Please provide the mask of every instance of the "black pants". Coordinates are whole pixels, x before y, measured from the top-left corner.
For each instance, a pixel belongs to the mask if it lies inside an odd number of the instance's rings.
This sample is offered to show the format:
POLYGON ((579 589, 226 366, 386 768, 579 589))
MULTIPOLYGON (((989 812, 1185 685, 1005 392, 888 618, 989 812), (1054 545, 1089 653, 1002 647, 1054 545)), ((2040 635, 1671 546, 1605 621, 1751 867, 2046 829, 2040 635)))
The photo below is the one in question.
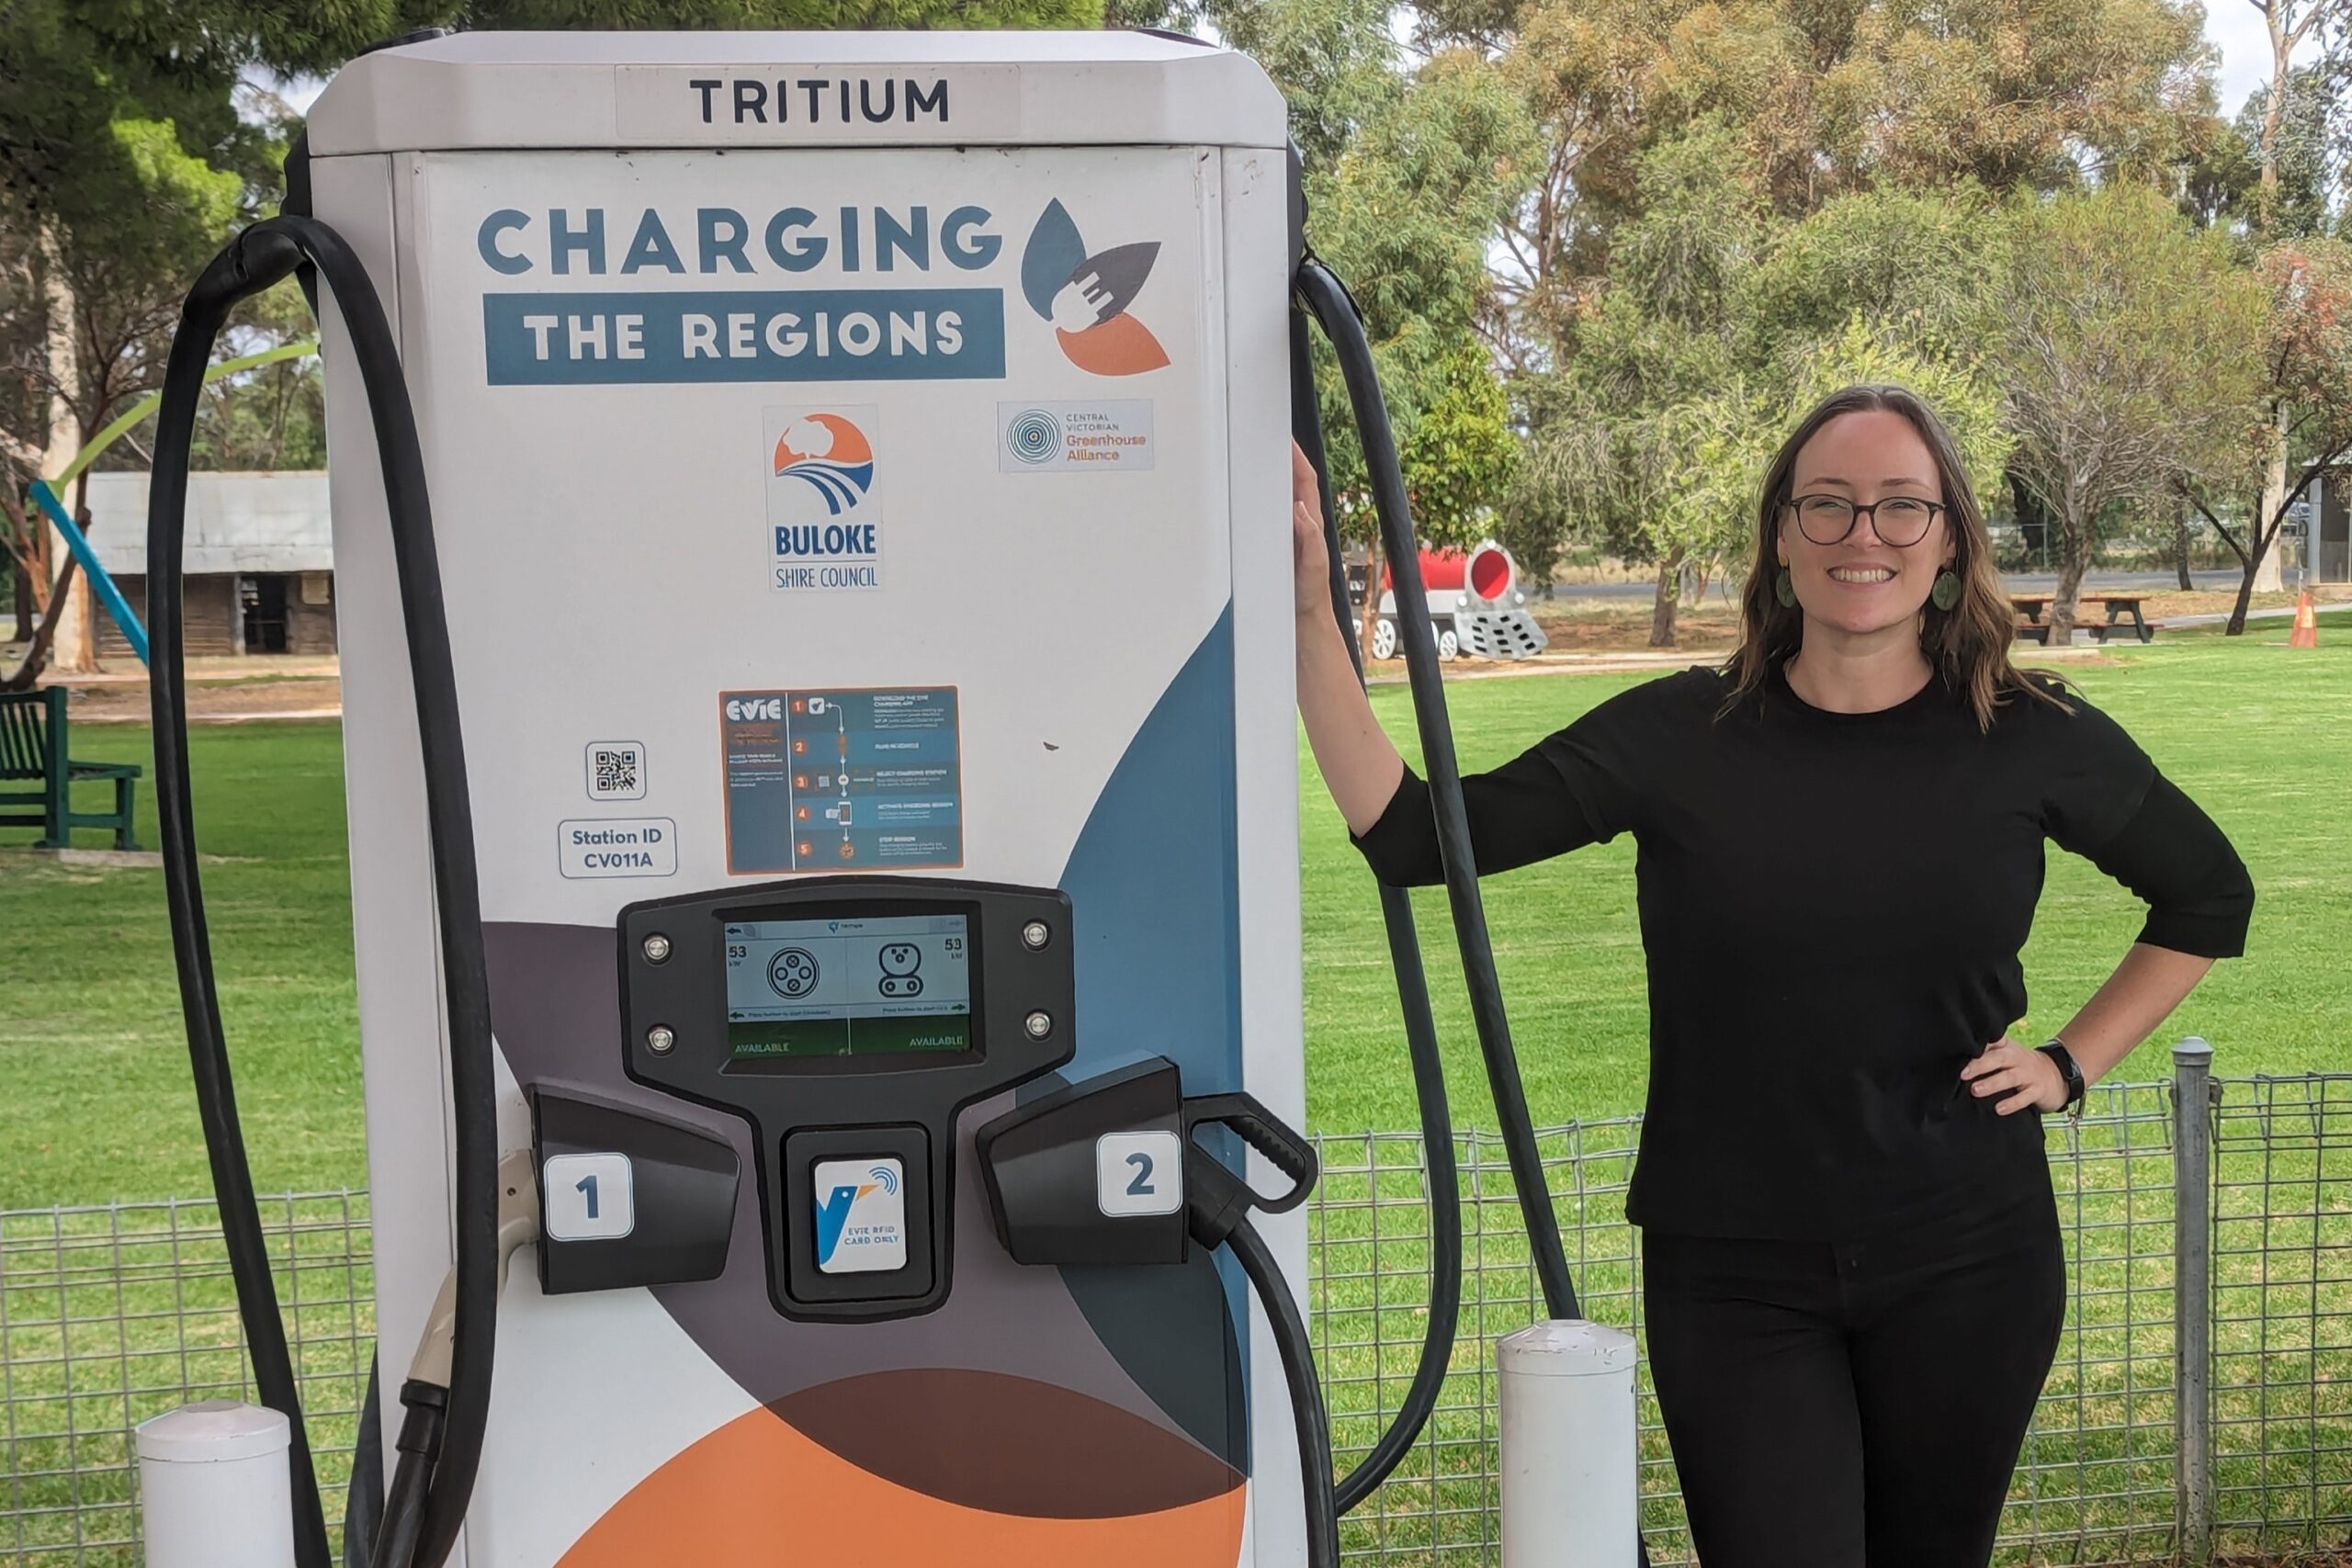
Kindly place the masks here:
POLYGON ((2045 1190, 2029 1202, 1954 1224, 1847 1243, 1741 1240, 1643 1233, 1644 1301, 1650 1366, 1702 1568, 1985 1568, 2017 1457, 2054 1355, 2067 1292, 2055 1202, 2045 1190))

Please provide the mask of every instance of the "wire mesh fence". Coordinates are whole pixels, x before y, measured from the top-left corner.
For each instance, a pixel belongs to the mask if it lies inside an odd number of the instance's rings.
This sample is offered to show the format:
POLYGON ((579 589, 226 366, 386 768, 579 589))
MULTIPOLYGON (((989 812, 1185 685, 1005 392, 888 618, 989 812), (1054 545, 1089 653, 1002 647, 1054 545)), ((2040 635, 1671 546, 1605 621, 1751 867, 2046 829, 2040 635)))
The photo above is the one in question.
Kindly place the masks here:
POLYGON ((2211 1431, 2214 1529, 2221 1542, 2278 1554, 2352 1546, 2352 1075, 2233 1081, 2209 1110, 2213 1150, 2211 1431))
MULTIPOLYGON (((1995 1560, 1999 1564, 2171 1563, 2186 1550, 2183 1443, 2210 1458, 2211 1551, 2295 1562, 2352 1544, 2352 1075, 2209 1082, 2199 1075, 2188 1105, 2210 1153, 2208 1292, 2177 1299, 2177 1084, 2099 1086, 2079 1127, 2051 1122, 2049 1151, 2066 1236, 2073 1296, 2058 1357, 2019 1461, 1995 1560), (2211 1355, 2185 1403, 2177 1361, 2180 1300, 2206 1303, 2211 1355)), ((130 1568, 138 1562, 132 1427, 189 1400, 250 1394, 231 1280, 212 1205, 203 1201, 0 1213, 0 1432, 7 1449, 0 1544, 22 1568, 130 1568)), ((1386 1485, 1343 1525, 1351 1559, 1438 1568, 1497 1561, 1498 1396, 1490 1343, 1544 1315, 1501 1144, 1474 1132, 1457 1138, 1464 1239, 1464 1300, 1450 1374, 1426 1431, 1386 1485)), ((1318 1138, 1324 1174, 1308 1211, 1311 1323, 1333 1416, 1336 1469, 1342 1474, 1368 1450, 1408 1386, 1429 1324, 1430 1223, 1424 1149, 1412 1134, 1318 1138)), ((367 1197, 345 1192, 266 1200, 266 1220, 332 1518, 338 1517, 373 1335, 367 1197)), ((1627 1118, 1546 1131, 1543 1161, 1587 1315, 1643 1334, 1636 1237, 1621 1214, 1640 1125, 1627 1118)), ((1658 1565, 1693 1562, 1667 1439, 1645 1371, 1640 1383, 1638 1432, 1645 1537, 1658 1565)))
MULTIPOLYGON (((139 1562, 133 1428, 139 1422, 195 1400, 252 1396, 230 1269, 214 1204, 209 1200, 0 1212, 0 1440, 6 1440, 6 1480, 0 1483, 0 1544, 22 1568, 130 1568, 139 1562)), ((332 1517, 337 1517, 374 1338, 368 1209, 364 1193, 339 1192, 263 1199, 263 1215, 277 1269, 277 1287, 332 1517)))

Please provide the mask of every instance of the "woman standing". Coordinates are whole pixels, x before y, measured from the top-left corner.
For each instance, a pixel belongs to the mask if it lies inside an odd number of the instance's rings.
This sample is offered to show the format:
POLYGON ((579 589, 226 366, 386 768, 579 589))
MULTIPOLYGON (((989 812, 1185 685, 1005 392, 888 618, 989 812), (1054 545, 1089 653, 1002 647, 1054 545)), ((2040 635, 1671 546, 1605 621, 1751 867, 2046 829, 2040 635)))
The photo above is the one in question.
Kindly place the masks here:
MULTIPOLYGON (((1763 477, 1740 646, 1722 671, 1697 668, 1620 694, 1496 771, 1463 780, 1478 870, 1498 872, 1632 832, 1652 1020, 1647 1105, 1626 1214, 1641 1229, 1648 1360, 1704 1568, 1982 1568, 2063 1322, 2067 1281, 2039 1111, 2078 1114, 2083 1092, 2152 1033, 2219 958, 2241 953, 2254 894, 2226 838, 2110 719, 2054 682, 2011 667, 2011 612, 1955 446, 1933 412, 1901 388, 1855 386, 1826 399, 1797 425, 1763 477), (2027 1007, 2019 958, 2042 883, 2044 838, 2087 858, 2150 905, 2138 942, 2059 1035, 2036 1050, 2007 1037, 2027 1007)), ((1385 882, 1415 886, 1442 879, 1428 793, 1375 723, 1332 617, 1315 477, 1294 453, 1298 700, 1316 760, 1357 846, 1385 882)))

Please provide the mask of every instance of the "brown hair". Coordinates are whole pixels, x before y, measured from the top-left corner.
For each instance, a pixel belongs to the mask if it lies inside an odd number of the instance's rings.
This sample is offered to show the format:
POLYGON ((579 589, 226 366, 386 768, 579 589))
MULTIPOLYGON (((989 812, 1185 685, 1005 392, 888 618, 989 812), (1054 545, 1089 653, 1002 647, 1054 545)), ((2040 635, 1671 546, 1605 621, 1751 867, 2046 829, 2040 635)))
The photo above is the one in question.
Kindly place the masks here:
POLYGON ((1894 385, 1851 385, 1822 400, 1798 423, 1768 467, 1757 494, 1757 557, 1741 594, 1742 640, 1725 666, 1736 681, 1728 708, 1759 694, 1772 670, 1796 653, 1802 642, 1802 609, 1780 604, 1775 590, 1780 513, 1790 500, 1794 462, 1806 442, 1831 420, 1851 412, 1887 411, 1901 415, 1916 428, 1931 454, 1943 492, 1944 517, 1955 551, 1951 568, 1962 581, 1962 598, 1949 613, 1928 604, 1922 609, 1921 648, 1948 690, 1967 698, 1982 728, 1989 729, 1996 709, 2015 692, 2064 707, 2056 683, 2022 674, 2009 660, 2015 615, 1992 555, 1982 511, 1951 436, 1936 414, 1912 391, 1894 385))

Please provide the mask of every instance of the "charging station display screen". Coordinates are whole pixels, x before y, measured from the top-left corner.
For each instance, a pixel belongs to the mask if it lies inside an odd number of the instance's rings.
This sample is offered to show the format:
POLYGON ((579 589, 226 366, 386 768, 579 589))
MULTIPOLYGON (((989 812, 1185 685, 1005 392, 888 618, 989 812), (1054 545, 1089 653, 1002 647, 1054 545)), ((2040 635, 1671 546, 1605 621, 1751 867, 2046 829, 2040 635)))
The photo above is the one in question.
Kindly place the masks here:
POLYGON ((962 913, 731 921, 723 928, 729 1066, 751 1069, 812 1058, 978 1052, 973 1008, 971 919, 962 913))

